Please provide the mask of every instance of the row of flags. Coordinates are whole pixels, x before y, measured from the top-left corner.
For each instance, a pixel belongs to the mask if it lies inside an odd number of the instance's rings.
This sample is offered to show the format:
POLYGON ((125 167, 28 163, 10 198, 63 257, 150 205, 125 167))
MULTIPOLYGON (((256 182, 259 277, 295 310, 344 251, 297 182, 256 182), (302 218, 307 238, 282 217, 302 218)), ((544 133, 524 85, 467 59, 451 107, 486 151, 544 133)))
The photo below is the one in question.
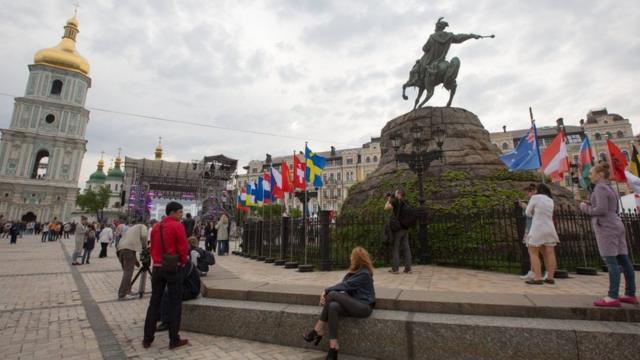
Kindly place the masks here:
MULTIPOLYGON (((570 170, 566 139, 564 134, 561 130, 541 155, 537 139, 537 129, 533 123, 531 129, 522 137, 513 151, 499 157, 511 171, 539 170, 556 182, 562 181, 566 172, 570 170)), ((625 155, 613 141, 607 138, 607 144, 612 175, 612 179, 618 182, 626 182, 630 176, 638 177, 640 169, 640 158, 636 146, 632 144, 633 148, 630 165, 625 155), (629 171, 625 171, 629 165, 629 171)), ((579 178, 580 186, 586 190, 590 184, 589 177, 589 171, 594 165, 594 157, 589 139, 586 135, 581 145, 578 160, 579 178)))
POLYGON ((285 194, 293 193, 296 190, 306 191, 308 184, 316 188, 323 188, 322 171, 326 165, 326 159, 310 150, 305 144, 304 160, 301 160, 298 155, 293 154, 293 168, 290 170, 287 162, 283 160, 280 165, 280 170, 272 166, 258 177, 257 181, 248 181, 244 184, 239 184, 239 188, 236 205, 236 208, 242 211, 248 212, 251 207, 261 207, 265 205, 273 204, 279 200, 285 200, 285 194))

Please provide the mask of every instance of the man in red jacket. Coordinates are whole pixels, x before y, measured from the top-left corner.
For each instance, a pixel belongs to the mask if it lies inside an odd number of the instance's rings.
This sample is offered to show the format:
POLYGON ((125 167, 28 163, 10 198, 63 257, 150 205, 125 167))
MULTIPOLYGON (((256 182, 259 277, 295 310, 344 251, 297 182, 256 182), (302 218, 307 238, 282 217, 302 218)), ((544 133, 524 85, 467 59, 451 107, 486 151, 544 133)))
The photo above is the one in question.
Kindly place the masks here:
POLYGON ((153 264, 153 269, 151 281, 152 287, 152 292, 145 321, 143 347, 148 348, 153 341, 156 330, 156 325, 159 320, 161 303, 165 285, 168 291, 169 303, 168 321, 170 344, 168 348, 172 349, 188 344, 187 339, 180 339, 178 332, 180 328, 183 274, 183 268, 188 261, 188 244, 184 228, 180 221, 183 215, 183 206, 176 202, 169 202, 166 207, 166 217, 154 226, 151 233, 150 251, 153 264), (162 270, 163 253, 171 255, 179 254, 179 268, 175 273, 169 273, 162 270))

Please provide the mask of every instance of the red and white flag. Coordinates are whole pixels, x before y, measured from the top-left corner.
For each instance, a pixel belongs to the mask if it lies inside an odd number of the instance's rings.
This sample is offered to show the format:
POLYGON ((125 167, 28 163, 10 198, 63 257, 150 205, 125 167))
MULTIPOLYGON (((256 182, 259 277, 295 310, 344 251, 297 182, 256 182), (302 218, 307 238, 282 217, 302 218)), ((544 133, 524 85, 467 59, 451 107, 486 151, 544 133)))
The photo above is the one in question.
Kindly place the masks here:
POLYGON ((284 193, 282 188, 283 184, 282 174, 275 168, 271 167, 270 169, 271 175, 271 187, 272 197, 276 199, 283 199, 284 197, 284 193))
POLYGON ((286 162, 283 159, 281 167, 282 175, 282 189, 283 193, 289 193, 293 192, 293 186, 291 182, 291 177, 289 168, 286 162))
POLYGON ((542 170, 546 176, 547 175, 551 177, 552 181, 557 182, 562 181, 565 174, 569 169, 567 148, 563 132, 559 132, 550 145, 545 150, 541 157, 542 163, 542 170))
POLYGON ((293 168, 293 184, 295 189, 305 190, 306 186, 305 177, 306 167, 304 162, 299 160, 297 155, 294 155, 293 168))

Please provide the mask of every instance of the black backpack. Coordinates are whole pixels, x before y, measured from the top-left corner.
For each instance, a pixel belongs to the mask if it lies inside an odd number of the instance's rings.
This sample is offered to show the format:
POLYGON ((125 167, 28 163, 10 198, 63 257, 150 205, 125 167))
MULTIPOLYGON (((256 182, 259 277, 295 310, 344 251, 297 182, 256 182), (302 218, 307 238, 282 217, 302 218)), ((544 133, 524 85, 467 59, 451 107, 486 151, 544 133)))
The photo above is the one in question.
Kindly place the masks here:
POLYGON ((418 218, 416 210, 408 203, 404 201, 402 201, 400 206, 399 217, 398 219, 401 225, 405 229, 409 229, 415 226, 417 222, 418 218))
POLYGON ((209 266, 214 265, 215 263, 215 258, 212 252, 204 250, 200 248, 195 249, 199 254, 197 265, 198 270, 205 273, 209 271, 209 266))

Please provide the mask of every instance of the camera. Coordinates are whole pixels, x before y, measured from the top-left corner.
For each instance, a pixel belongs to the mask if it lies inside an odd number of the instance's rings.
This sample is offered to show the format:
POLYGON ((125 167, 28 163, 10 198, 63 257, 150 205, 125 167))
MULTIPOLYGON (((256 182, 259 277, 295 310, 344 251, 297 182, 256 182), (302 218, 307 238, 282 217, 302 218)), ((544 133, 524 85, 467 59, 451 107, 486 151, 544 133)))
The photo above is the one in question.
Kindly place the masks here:
POLYGON ((149 268, 151 264, 151 259, 149 251, 146 249, 142 249, 142 250, 140 253, 140 262, 143 268, 149 268))

